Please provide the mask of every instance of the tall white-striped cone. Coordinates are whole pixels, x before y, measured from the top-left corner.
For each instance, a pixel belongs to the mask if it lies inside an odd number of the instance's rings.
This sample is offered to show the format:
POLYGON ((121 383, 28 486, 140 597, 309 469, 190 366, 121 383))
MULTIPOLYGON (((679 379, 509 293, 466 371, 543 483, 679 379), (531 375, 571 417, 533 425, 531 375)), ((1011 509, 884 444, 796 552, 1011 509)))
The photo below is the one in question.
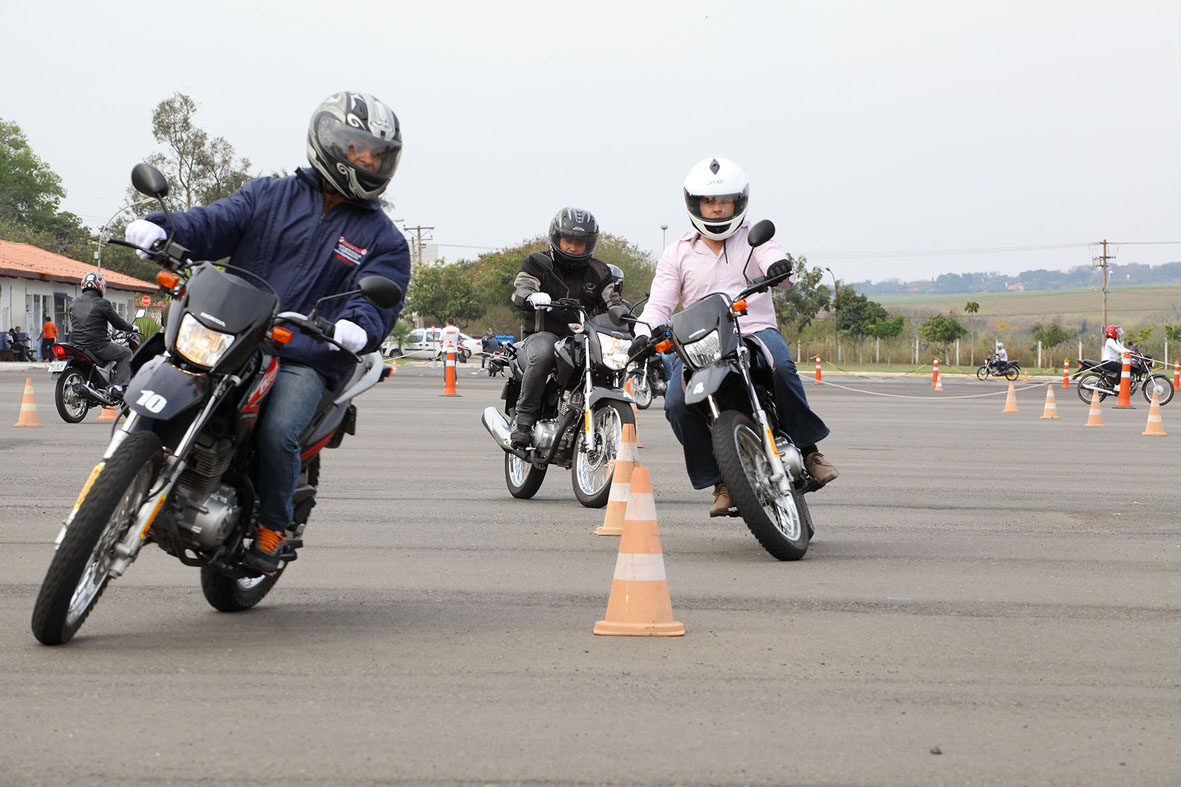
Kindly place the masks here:
POLYGON ((638 465, 633 472, 622 536, 605 618, 594 625, 593 632, 597 635, 637 636, 682 636, 685 632, 683 624, 673 619, 671 605, 656 518, 654 498, 648 469, 638 465))
POLYGON ((1056 402, 1052 385, 1047 385, 1047 392, 1042 419, 1060 419, 1056 406, 1056 402))
POLYGON ((933 388, 938 385, 939 373, 939 360, 936 356, 933 360, 932 386, 933 388))
POLYGON ((620 536, 623 532, 623 524, 629 497, 630 483, 638 458, 635 428, 630 424, 624 424, 618 453, 616 457, 603 524, 592 532, 596 535, 607 536, 620 536))
POLYGON ((1014 383, 1013 381, 1009 381, 1008 390, 1003 413, 1015 413, 1020 412, 1017 406, 1014 383))
POLYGON ((23 395, 18 420, 14 425, 16 427, 41 427, 37 414, 33 390, 32 379, 27 377, 23 395))
POLYGON ((1161 408, 1157 392, 1153 391, 1145 430, 1141 436, 1168 436, 1163 427, 1163 423, 1161 415, 1161 408))
POLYGON ((936 391, 943 391, 942 380, 942 375, 938 372, 938 368, 936 366, 934 389, 936 391))

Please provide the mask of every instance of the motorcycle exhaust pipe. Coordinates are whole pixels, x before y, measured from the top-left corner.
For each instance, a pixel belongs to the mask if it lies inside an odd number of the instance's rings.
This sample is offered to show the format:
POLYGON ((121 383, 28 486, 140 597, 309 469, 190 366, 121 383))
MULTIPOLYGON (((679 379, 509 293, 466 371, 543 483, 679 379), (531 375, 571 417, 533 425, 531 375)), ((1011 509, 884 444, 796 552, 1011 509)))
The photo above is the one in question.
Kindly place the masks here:
POLYGON ((117 404, 102 392, 98 391, 88 383, 84 382, 75 384, 82 388, 91 398, 103 405, 109 407, 113 407, 117 404))
POLYGON ((524 451, 513 447, 510 437, 510 426, 502 413, 496 407, 488 406, 483 412, 481 420, 486 429, 501 449, 515 455, 525 461, 530 461, 528 454, 524 451))

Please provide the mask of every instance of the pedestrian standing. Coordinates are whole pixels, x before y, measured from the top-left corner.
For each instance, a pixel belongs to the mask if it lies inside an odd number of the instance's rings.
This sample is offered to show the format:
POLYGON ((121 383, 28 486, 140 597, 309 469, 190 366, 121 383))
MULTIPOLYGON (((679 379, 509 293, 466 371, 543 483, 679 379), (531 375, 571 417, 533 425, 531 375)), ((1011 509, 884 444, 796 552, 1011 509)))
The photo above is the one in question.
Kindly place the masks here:
POLYGON ((40 337, 40 346, 41 360, 53 360, 52 348, 55 343, 58 332, 57 326, 52 322, 51 318, 47 316, 41 330, 40 337))

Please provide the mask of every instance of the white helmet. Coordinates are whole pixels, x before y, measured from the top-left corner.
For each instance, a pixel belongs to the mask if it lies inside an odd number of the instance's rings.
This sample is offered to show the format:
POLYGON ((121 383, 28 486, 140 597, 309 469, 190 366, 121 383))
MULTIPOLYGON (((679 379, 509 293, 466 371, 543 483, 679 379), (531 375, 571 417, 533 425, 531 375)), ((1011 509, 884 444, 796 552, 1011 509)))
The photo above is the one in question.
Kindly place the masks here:
POLYGON ((734 234, 742 224, 746 213, 749 194, 749 181, 744 172, 733 161, 723 158, 712 158, 700 161, 691 168, 684 182, 684 196, 690 219, 695 229, 705 237, 716 240, 724 240, 734 234), (707 219, 702 216, 700 202, 702 197, 716 197, 729 198, 734 204, 734 214, 724 219, 707 219))
POLYGON ((1004 347, 1003 343, 999 342, 996 343, 996 348, 997 350, 1004 349, 1004 347))

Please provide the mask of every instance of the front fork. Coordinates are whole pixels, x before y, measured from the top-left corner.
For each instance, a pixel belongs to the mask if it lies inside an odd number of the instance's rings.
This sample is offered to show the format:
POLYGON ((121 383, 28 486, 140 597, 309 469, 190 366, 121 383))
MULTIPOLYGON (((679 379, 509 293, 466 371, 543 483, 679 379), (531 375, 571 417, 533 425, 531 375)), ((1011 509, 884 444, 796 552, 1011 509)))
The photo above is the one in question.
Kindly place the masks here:
MULTIPOLYGON (((772 468, 771 482, 775 484, 781 495, 790 495, 792 491, 792 479, 786 468, 778 449, 765 412, 759 400, 749 373, 748 359, 749 349, 741 342, 738 350, 741 362, 739 367, 751 401, 756 422, 761 428, 765 454, 772 468)), ((711 411, 717 418, 717 408, 711 395, 709 399, 711 411)))

